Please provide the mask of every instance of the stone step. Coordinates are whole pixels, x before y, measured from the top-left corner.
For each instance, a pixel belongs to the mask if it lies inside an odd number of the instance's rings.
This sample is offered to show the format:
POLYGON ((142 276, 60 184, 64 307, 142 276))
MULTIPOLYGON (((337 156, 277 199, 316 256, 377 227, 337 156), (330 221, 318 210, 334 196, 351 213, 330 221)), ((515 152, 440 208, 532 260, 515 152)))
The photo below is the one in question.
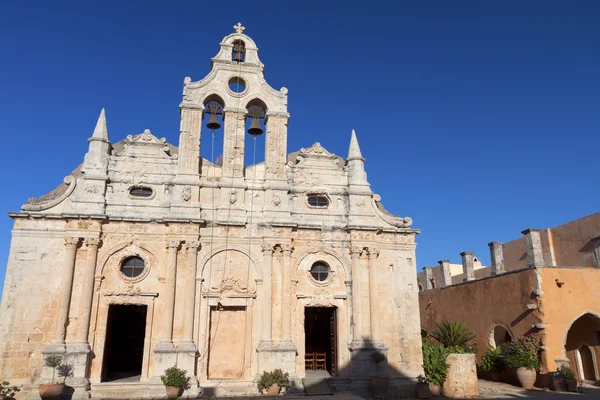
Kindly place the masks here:
POLYGON ((307 396, 327 395, 331 395, 333 394, 326 377, 308 377, 306 378, 302 378, 302 382, 304 387, 304 391, 307 396))

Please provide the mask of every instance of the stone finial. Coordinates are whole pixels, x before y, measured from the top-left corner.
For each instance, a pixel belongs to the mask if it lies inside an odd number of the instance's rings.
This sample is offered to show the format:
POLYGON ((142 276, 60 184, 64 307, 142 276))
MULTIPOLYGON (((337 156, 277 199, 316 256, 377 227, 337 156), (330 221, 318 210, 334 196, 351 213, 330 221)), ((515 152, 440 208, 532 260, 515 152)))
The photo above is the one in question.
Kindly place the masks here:
POLYGON ((432 267, 423 267, 423 270, 425 278, 425 290, 429 290, 434 289, 433 282, 433 271, 432 267))
POLYGON ((463 271, 464 277, 464 281, 466 282, 475 280, 474 267, 474 257, 473 252, 462 252, 460 254, 462 258, 463 271))
POLYGON ((103 107, 102 109, 96 125, 93 133, 92 138, 100 140, 106 141, 110 140, 108 138, 107 124, 106 121, 105 110, 103 107))
POLYGON ((237 24, 233 26, 234 30, 239 34, 243 34, 243 33, 246 28, 240 23, 242 22, 238 22, 237 24))
POLYGON ((491 276, 494 276, 502 274, 505 272, 504 266, 503 255, 503 242, 491 242, 487 245, 490 247, 491 271, 491 276))
POLYGON ((351 138, 348 155, 348 160, 352 160, 357 159, 364 160, 362 156, 361 152, 356 135, 354 128, 352 131, 351 138))
POLYGON ((530 228, 523 231, 522 230, 522 234, 525 235, 526 246, 528 261, 528 267, 539 268, 544 266, 544 261, 541 240, 540 229, 530 228))
POLYGON ((442 275, 442 287, 452 286, 452 277, 450 269, 450 261, 448 260, 442 260, 438 261, 442 275))

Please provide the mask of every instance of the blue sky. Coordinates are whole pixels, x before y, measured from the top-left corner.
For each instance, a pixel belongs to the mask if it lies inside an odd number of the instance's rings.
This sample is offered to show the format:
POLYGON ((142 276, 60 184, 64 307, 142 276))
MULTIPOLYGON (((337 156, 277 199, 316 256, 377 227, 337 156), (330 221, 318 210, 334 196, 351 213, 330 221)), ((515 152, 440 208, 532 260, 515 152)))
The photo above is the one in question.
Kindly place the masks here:
POLYGON ((179 124, 178 110, 184 77, 203 79, 222 38, 233 31, 232 26, 240 20, 258 45, 267 81, 275 88, 289 88, 289 152, 319 142, 331 152, 346 157, 351 129, 356 129, 371 184, 387 209, 402 216, 411 216, 422 233, 418 236, 417 261, 419 268, 447 258, 459 263, 461 251, 474 251, 483 262, 489 262, 487 242, 513 240, 527 227, 551 227, 598 211, 600 187, 594 179, 600 141, 600 3, 595 1, 390 1, 300 2, 284 1, 226 2, 196 2, 108 1, 98 2, 1 2, 0 7, 0 127, 4 151, 0 161, 3 179, 0 215, 0 273, 3 279, 13 223, 5 213, 16 210, 30 197, 38 197, 52 189, 82 161, 100 109, 106 107, 110 140, 116 142, 147 129, 177 145, 179 124))

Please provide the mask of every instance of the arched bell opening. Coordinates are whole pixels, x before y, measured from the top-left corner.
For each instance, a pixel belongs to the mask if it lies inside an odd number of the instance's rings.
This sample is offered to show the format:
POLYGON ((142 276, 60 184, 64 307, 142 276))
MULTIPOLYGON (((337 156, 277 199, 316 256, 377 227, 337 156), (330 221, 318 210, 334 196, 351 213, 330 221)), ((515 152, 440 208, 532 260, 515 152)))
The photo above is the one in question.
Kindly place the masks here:
POLYGON ((222 165, 222 160, 224 137, 224 102, 219 95, 214 94, 207 97, 204 102, 203 124, 202 131, 203 133, 201 151, 201 157, 216 165, 222 165))
POLYGON ((246 104, 247 113, 245 126, 247 135, 246 140, 246 147, 244 165, 249 166, 264 162, 265 150, 265 141, 267 129, 267 108, 265 103, 259 99, 254 99, 246 104))
POLYGON ((233 42, 232 53, 232 61, 237 62, 243 62, 245 61, 246 49, 245 43, 241 40, 237 40, 233 42))

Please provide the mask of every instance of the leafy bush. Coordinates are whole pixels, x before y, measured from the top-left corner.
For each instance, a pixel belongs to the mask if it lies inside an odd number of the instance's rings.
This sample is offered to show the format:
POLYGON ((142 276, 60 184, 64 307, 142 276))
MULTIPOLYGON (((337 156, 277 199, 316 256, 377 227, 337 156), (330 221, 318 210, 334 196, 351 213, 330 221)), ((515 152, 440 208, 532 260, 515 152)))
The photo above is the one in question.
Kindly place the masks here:
POLYGON ((446 356, 450 353, 448 349, 441 344, 435 342, 428 338, 423 338, 423 367, 427 381, 436 385, 442 386, 446 378, 448 366, 446 362, 446 356))
POLYGON ((163 384, 166 386, 176 387, 182 389, 187 389, 188 387, 189 378, 186 375, 186 371, 178 368, 174 366, 169 368, 165 370, 165 374, 160 377, 163 384))
POLYGON ((428 384, 429 382, 426 376, 425 376, 421 374, 417 376, 417 382, 421 384, 428 384))
POLYGON ((45 366, 52 368, 53 372, 52 383, 55 383, 55 375, 58 370, 58 376, 62 378, 62 382, 57 382, 62 383, 69 377, 73 377, 73 365, 69 364, 62 364, 62 357, 58 355, 48 355, 44 360, 45 366))
POLYGON ((16 393, 20 391, 20 388, 16 386, 10 386, 10 384, 8 381, 4 381, 0 383, 0 395, 4 395, 5 399, 9 399, 13 400, 16 393))
POLYGON ((282 388, 289 389, 290 385, 289 378, 289 373, 285 373, 280 369, 276 369, 270 372, 264 371, 257 384, 258 389, 260 393, 267 389, 274 384, 278 384, 282 388))
POLYGON ((563 365, 558 369, 558 373, 563 377, 566 379, 571 380, 575 379, 575 374, 573 370, 569 367, 565 365, 563 365))
POLYGON ((462 348, 470 341, 474 339, 475 335, 465 323, 461 321, 449 321, 443 320, 431 334, 434 338, 440 342, 445 346, 449 348, 458 346, 462 348))
POLYGON ((541 344, 540 339, 532 335, 528 335, 511 342, 504 343, 500 348, 502 358, 506 366, 516 369, 522 367, 532 370, 539 371, 540 365, 539 353, 541 349, 541 344))
POLYGON ((492 373, 493 372, 500 372, 504 367, 504 362, 502 358, 500 348, 495 348, 489 347, 483 355, 481 361, 481 366, 484 371, 492 373))

